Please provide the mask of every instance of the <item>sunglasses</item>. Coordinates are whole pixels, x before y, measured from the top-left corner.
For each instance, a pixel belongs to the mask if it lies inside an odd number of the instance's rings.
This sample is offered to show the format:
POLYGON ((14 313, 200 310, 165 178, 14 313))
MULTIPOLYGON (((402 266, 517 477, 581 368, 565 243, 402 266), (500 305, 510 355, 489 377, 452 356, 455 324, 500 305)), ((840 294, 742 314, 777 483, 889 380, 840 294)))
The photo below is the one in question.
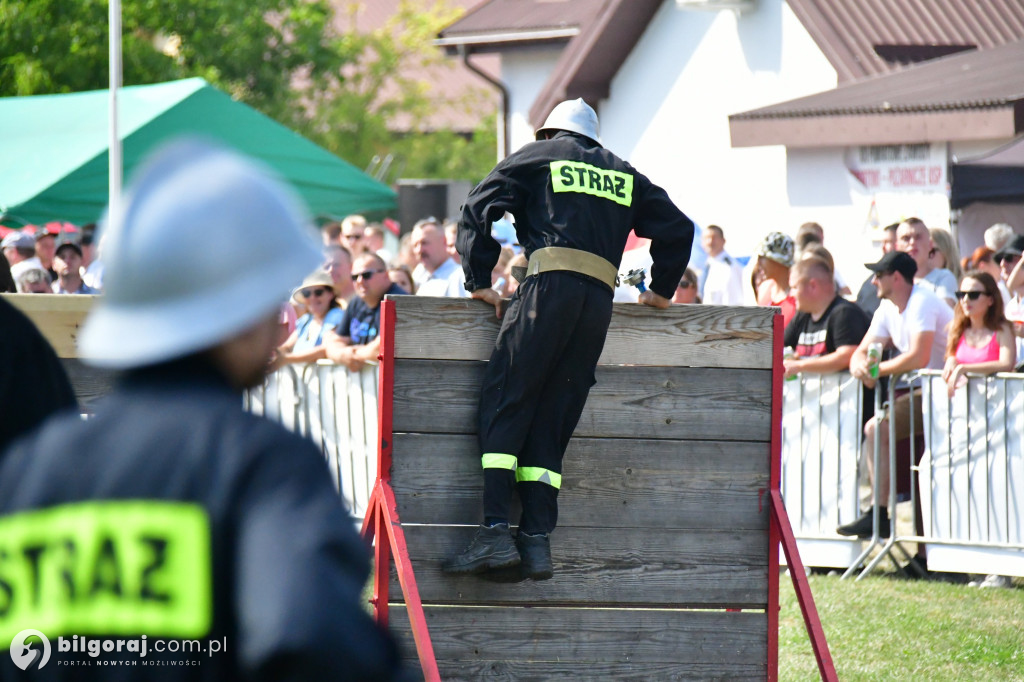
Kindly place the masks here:
POLYGON ((368 280, 374 275, 386 272, 386 270, 380 269, 376 269, 374 270, 368 270, 358 273, 352 274, 351 278, 353 282, 359 281, 361 279, 368 280))
POLYGON ((972 301, 978 300, 980 296, 986 293, 982 291, 959 291, 958 289, 955 293, 957 299, 962 299, 965 297, 972 301))
POLYGON ((330 291, 329 289, 321 287, 317 287, 315 288, 306 288, 301 290, 300 293, 304 298, 318 297, 330 291))
POLYGON ((1001 256, 995 256, 994 259, 997 265, 1001 265, 1005 262, 1014 262, 1022 257, 1020 255, 1010 254, 1005 254, 1001 256))
POLYGON ((687 280, 683 280, 678 284, 678 288, 683 289, 689 289, 696 286, 695 283, 691 282, 687 280))

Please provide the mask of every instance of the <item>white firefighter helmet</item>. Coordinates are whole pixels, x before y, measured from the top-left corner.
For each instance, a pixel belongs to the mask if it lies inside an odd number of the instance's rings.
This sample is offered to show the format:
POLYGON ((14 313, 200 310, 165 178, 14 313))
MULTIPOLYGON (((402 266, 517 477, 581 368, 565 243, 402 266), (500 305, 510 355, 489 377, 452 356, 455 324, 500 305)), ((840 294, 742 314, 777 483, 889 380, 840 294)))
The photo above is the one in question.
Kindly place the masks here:
POLYGON ((101 367, 128 368, 166 361, 212 347, 255 324, 280 306, 296 283, 323 261, 319 246, 300 199, 266 169, 235 152, 194 138, 173 142, 152 157, 127 190, 118 216, 105 216, 100 229, 103 233, 104 293, 85 322, 78 346, 84 361, 101 367))
POLYGON ((587 137, 600 144, 599 129, 599 124, 596 112, 581 97, 574 100, 567 100, 560 103, 549 114, 543 126, 536 131, 536 139, 540 139, 543 132, 551 130, 562 130, 576 133, 587 137))

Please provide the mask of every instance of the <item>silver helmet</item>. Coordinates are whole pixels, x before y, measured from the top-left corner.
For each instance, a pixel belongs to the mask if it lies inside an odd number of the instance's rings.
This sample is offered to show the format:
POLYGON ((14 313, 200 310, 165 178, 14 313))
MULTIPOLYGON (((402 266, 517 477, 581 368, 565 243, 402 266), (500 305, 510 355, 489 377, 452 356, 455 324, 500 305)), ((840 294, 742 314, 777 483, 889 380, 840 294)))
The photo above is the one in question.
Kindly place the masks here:
POLYGON ((83 357, 92 365, 113 368, 131 368, 164 361, 212 347, 279 309, 289 290, 321 262, 322 256, 302 201, 273 172, 229 149, 193 139, 175 140, 156 153, 130 185, 118 215, 107 215, 102 222, 105 296, 101 297, 85 322, 78 344, 83 357))
POLYGON ((549 114, 543 126, 536 131, 536 139, 540 139, 542 134, 546 131, 555 130, 563 130, 583 135, 600 144, 599 129, 599 124, 596 112, 581 97, 574 100, 567 100, 560 103, 549 114))

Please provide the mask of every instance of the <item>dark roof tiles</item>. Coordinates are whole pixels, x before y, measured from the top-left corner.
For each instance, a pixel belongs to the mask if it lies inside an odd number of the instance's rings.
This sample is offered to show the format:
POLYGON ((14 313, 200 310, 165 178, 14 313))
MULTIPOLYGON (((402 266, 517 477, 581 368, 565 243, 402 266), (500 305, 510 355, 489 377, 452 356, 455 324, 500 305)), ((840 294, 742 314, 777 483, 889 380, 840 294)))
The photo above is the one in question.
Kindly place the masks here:
POLYGON ((896 73, 862 80, 840 86, 832 90, 737 114, 730 118, 748 119, 853 114, 911 112, 974 109, 1002 107, 1024 99, 1024 40, 1007 45, 958 54, 920 64, 896 73))
POLYGON ((787 0, 788 4, 837 71, 840 83, 899 70, 903 65, 886 61, 874 48, 880 45, 932 46, 965 45, 981 48, 990 48, 1024 38, 1024 0, 787 0))

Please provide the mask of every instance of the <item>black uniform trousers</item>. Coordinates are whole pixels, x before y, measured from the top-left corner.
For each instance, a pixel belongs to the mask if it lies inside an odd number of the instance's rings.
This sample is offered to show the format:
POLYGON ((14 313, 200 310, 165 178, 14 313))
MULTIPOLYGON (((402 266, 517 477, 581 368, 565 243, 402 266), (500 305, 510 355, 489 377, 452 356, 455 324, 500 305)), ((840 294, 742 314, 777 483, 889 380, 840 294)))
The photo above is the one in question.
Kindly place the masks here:
POLYGON ((565 271, 551 271, 527 278, 518 289, 507 310, 483 380, 479 414, 479 436, 485 477, 484 514, 487 519, 508 519, 514 491, 518 491, 523 510, 519 530, 531 534, 552 532, 557 522, 557 494, 560 487, 563 455, 582 413, 591 387, 595 382, 594 371, 603 348, 612 310, 612 293, 608 287, 588 277, 565 271))

